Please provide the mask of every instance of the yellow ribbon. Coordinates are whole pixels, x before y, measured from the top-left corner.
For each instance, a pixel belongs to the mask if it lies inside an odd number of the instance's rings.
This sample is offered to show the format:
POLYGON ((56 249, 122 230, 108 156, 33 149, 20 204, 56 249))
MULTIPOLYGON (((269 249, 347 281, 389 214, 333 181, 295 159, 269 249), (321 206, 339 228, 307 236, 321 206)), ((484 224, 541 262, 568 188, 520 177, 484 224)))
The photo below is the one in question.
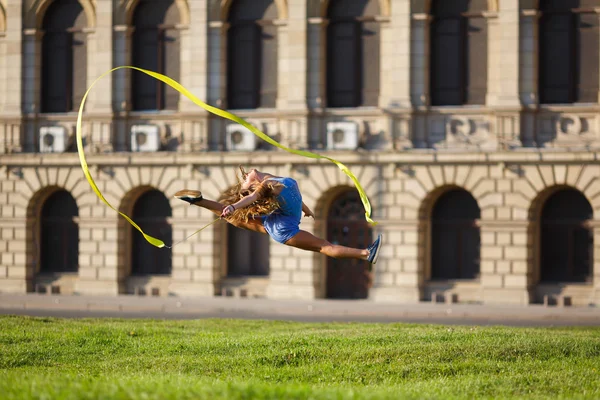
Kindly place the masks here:
MULTIPOLYGON (((208 105, 196 97, 180 84, 167 76, 155 72, 132 66, 120 66, 107 71, 97 78, 87 90, 82 99, 79 110, 76 127, 76 139, 79 157, 82 169, 90 185, 99 198, 108 206, 122 216, 133 226, 140 231, 146 240, 151 244, 157 247, 168 247, 160 240, 144 233, 140 227, 132 220, 128 216, 114 208, 103 196, 90 174, 83 150, 82 135, 82 118, 85 102, 88 95, 91 90, 96 83, 105 76, 117 70, 127 68, 139 71, 155 78, 181 93, 195 104, 212 113, 235 122, 245 127, 261 139, 274 146, 291 153, 310 158, 317 159, 325 159, 330 161, 337 165, 354 183, 359 193, 360 197, 365 209, 365 216, 367 221, 373 225, 377 225, 371 218, 371 205, 363 189, 358 180, 346 166, 335 159, 306 151, 287 148, 271 138, 241 118, 224 110, 208 105)), ((220 218, 217 218, 206 226, 193 233, 190 237, 216 222, 220 218)))

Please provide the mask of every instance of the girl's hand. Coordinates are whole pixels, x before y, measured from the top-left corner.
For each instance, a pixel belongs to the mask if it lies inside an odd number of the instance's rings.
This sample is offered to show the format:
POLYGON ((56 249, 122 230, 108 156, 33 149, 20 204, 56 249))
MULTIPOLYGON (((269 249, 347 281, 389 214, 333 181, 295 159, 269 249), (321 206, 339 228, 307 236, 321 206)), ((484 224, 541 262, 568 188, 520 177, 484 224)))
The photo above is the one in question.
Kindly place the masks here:
POLYGON ((304 216, 307 217, 312 217, 314 219, 315 217, 314 212, 313 214, 312 210, 309 209, 305 211, 304 216))
POLYGON ((232 205, 227 205, 223 210, 221 215, 222 219, 223 217, 227 217, 231 215, 235 210, 235 207, 232 205))

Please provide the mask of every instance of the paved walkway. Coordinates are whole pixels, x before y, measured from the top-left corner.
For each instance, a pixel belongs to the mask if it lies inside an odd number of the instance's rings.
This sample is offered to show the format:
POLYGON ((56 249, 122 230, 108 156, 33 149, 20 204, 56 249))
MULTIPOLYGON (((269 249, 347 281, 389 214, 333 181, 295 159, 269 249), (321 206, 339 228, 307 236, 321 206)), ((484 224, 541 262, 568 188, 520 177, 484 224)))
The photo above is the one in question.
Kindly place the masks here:
POLYGON ((170 319, 225 318, 260 319, 306 321, 408 322, 444 324, 532 326, 600 326, 600 307, 544 307, 540 305, 518 306, 503 306, 454 304, 450 305, 425 303, 407 304, 376 303, 368 300, 350 301, 324 300, 278 300, 220 297, 201 298, 117 296, 69 296, 29 294, 25 295, 0 294, 0 314, 10 314, 80 318, 85 317, 149 318, 170 319))

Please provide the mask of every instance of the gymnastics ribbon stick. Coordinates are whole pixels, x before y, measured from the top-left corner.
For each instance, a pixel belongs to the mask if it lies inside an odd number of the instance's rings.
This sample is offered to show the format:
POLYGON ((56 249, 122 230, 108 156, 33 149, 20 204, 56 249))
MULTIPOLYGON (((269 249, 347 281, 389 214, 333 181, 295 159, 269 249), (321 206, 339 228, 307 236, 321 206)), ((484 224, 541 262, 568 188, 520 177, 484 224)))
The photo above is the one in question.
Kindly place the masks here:
POLYGON ((83 151, 81 129, 81 125, 82 115, 86 98, 93 87, 97 82, 105 76, 117 70, 126 68, 136 70, 152 77, 168 85, 175 90, 182 94, 194 103, 207 111, 237 123, 245 127, 261 139, 272 145, 290 153, 314 159, 325 159, 330 161, 337 165, 354 183, 358 191, 365 210, 365 216, 367 221, 373 225, 377 225, 371 218, 371 206, 367 196, 358 180, 346 166, 335 159, 306 151, 291 149, 282 145, 253 126, 241 118, 228 112, 209 105, 200 100, 179 83, 165 75, 155 72, 132 66, 120 66, 107 71, 96 79, 84 94, 79 110, 76 129, 78 152, 82 168, 86 177, 92 188, 102 201, 125 218, 137 229, 142 233, 148 242, 158 247, 165 247, 163 242, 144 233, 129 217, 115 209, 102 195, 97 186, 90 175, 83 151))

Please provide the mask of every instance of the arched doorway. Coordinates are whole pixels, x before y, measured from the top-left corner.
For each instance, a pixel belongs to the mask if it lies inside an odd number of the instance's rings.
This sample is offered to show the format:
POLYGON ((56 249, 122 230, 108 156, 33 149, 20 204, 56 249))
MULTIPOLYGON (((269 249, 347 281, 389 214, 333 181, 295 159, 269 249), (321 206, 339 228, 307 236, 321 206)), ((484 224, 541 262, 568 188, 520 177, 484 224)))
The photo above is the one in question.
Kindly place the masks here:
MULTIPOLYGON (((334 200, 329 209, 327 223, 327 239, 332 243, 351 247, 362 248, 368 247, 373 239, 372 229, 364 218, 364 210, 358 193, 354 190, 350 190, 341 194, 334 200)), ((363 299, 368 297, 368 291, 370 280, 368 269, 370 264, 366 261, 347 259, 339 259, 327 258, 326 297, 340 299, 363 299)))
POLYGON ((78 272, 79 260, 79 230, 76 218, 78 215, 78 208, 76 202, 69 192, 62 190, 58 190, 49 196, 42 207, 41 216, 41 232, 40 267, 39 274, 69 273, 78 272))
POLYGON ((542 208, 540 226, 540 283, 588 283, 592 281, 593 263, 593 231, 587 224, 593 217, 593 211, 589 202, 579 191, 572 189, 563 189, 553 194, 547 199, 542 208))
MULTIPOLYGON (((172 216, 172 211, 169 202, 162 192, 155 190, 149 190, 140 196, 136 202, 133 209, 133 219, 147 235, 162 239, 166 244, 172 244, 172 227, 168 218, 172 216)), ((137 276, 170 275, 172 271, 172 253, 171 249, 163 248, 158 248, 148 243, 144 237, 135 228, 131 227, 132 242, 131 267, 131 276, 137 276)))
POLYGON ((478 279, 480 271, 480 230, 477 223, 480 218, 480 209, 476 201, 471 194, 462 189, 453 189, 443 194, 435 203, 431 217, 431 272, 430 277, 431 281, 471 280, 478 279))

